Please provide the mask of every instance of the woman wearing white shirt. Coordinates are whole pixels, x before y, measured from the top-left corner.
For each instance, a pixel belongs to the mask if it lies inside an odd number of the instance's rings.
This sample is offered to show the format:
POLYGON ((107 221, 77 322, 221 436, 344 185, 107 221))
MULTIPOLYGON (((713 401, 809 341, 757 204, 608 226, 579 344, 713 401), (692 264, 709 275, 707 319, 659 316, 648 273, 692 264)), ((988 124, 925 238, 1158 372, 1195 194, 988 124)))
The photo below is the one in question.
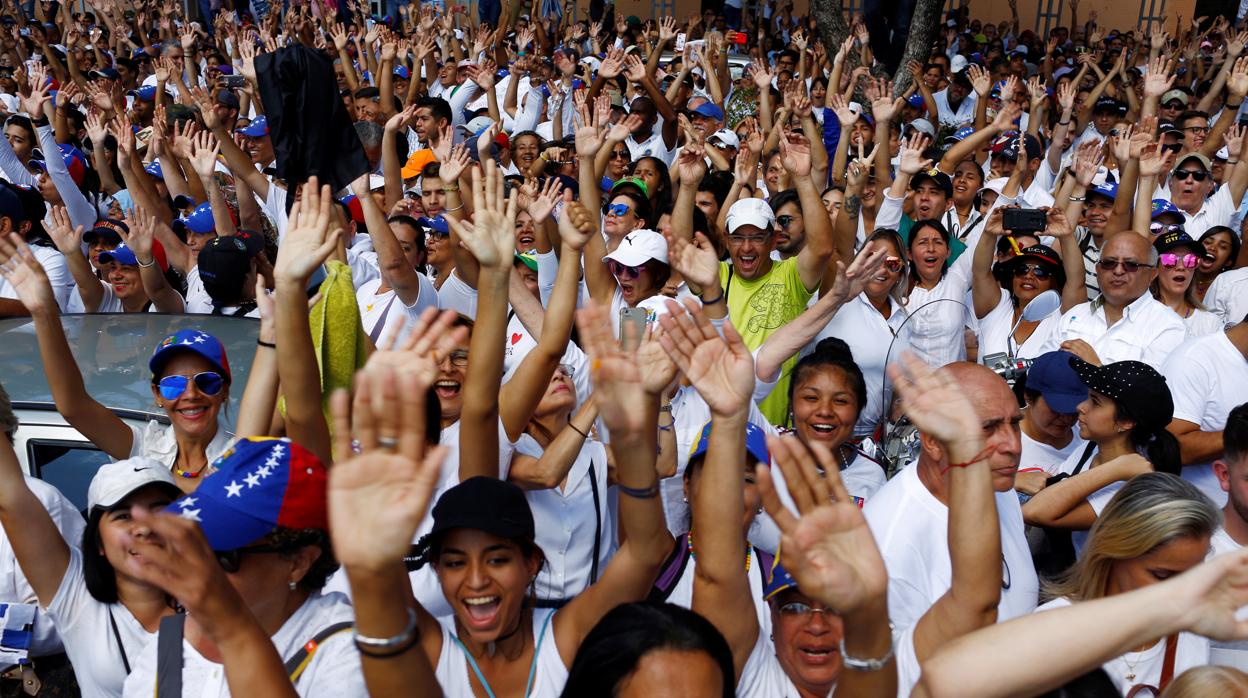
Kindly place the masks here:
POLYGON ((143 430, 131 427, 87 393, 78 366, 70 349, 47 276, 25 244, 12 239, 0 242, 0 254, 6 262, 4 278, 15 287, 33 319, 45 371, 56 407, 70 424, 111 457, 119 459, 141 456, 153 458, 172 470, 184 491, 194 491, 200 477, 211 472, 210 463, 226 450, 231 437, 219 424, 218 415, 229 399, 231 374, 224 345, 216 337, 195 329, 183 329, 161 340, 148 363, 152 374, 151 389, 157 406, 170 418, 167 426, 152 420, 143 430))
MULTIPOLYGON (((1168 579, 1200 564, 1208 554, 1210 539, 1220 520, 1219 512, 1197 488, 1177 477, 1161 473, 1147 473, 1132 479, 1111 499, 1090 534, 1083 557, 1058 581, 1045 588, 1052 600, 1038 608, 1036 612, 1125 593, 1168 579)), ((1162 693, 1171 679, 1189 668, 1210 663, 1209 640, 1191 633, 1177 633, 1154 643, 1142 645, 1101 665, 1122 695, 1130 695, 1136 686, 1153 686, 1153 696, 1162 693)))
POLYGON ((1078 358, 1070 358, 1071 365, 1089 389, 1088 399, 1078 406, 1079 435, 1089 442, 1084 449, 1074 452, 1059 469, 1071 477, 1044 488, 1022 507, 1026 524, 1071 530, 1076 550, 1083 547, 1084 540, 1113 495, 1125 482, 1136 475, 1155 471, 1178 475, 1181 467, 1178 441, 1166 429, 1173 416, 1173 401, 1164 378, 1147 364, 1131 360, 1097 367, 1078 358))
POLYGON ((979 359, 998 354, 1027 358, 1038 356, 1044 343, 1056 328, 1062 313, 1087 300, 1083 279, 1082 259, 1070 224, 1061 209, 1050 210, 1044 233, 1058 238, 1063 248, 1062 257, 1048 246, 1037 244, 1017 250, 1010 256, 993 264, 998 238, 1005 234, 1002 224, 1005 209, 997 208, 990 216, 975 248, 972 269, 972 298, 976 316, 979 321, 979 359), (1020 322, 1022 313, 1033 299, 1050 289, 1061 293, 1061 306, 1040 320, 1020 322))
POLYGON ((965 254, 949 266, 950 234, 938 220, 917 220, 910 230, 909 249, 911 273, 908 307, 911 349, 927 364, 937 367, 966 359, 964 328, 970 319, 964 299, 971 288, 970 265, 965 254))
POLYGON ((1196 286, 1197 268, 1203 260, 1213 258, 1203 245, 1194 240, 1183 230, 1165 230, 1166 226, 1158 221, 1152 224, 1154 233, 1160 233, 1153 245, 1158 253, 1158 274, 1150 288, 1155 298, 1176 312, 1183 320, 1189 338, 1220 332, 1223 328, 1222 318, 1205 308, 1198 298, 1196 286))

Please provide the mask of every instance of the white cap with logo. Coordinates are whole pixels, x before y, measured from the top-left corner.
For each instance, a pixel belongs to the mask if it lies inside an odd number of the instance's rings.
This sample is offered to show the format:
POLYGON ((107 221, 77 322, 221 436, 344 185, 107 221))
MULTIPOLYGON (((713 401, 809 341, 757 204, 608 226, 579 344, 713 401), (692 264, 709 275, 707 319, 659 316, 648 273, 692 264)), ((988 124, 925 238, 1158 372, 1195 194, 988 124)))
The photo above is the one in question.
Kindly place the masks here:
POLYGON ((637 229, 627 234, 614 251, 603 258, 615 261, 627 267, 638 267, 652 259, 668 265, 668 247, 666 241, 661 234, 656 231, 647 229, 637 229))
POLYGON ((707 138, 707 141, 713 145, 717 142, 725 147, 740 148, 740 139, 734 131, 727 129, 722 129, 717 131, 707 138))
POLYGON ((103 465, 96 473, 88 488, 88 512, 98 507, 110 508, 115 506, 132 493, 148 485, 163 484, 178 488, 168 467, 149 457, 140 456, 103 465))
POLYGON ((736 201, 729 209, 726 221, 729 234, 734 234, 741 226, 750 225, 765 230, 771 229, 775 222, 775 214, 767 203, 761 199, 753 198, 747 198, 736 201))

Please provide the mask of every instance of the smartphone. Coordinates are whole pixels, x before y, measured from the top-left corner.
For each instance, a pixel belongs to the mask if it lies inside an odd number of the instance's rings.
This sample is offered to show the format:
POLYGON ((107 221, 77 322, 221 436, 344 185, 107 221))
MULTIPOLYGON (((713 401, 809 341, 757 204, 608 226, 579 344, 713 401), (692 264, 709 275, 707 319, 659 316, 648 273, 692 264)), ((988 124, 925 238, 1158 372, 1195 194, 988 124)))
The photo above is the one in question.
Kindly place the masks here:
POLYGON ((648 311, 644 308, 636 308, 622 307, 620 311, 620 343, 622 348, 628 352, 638 348, 645 333, 648 320, 648 311))
POLYGON ((221 86, 227 89, 241 89, 246 87, 247 79, 244 75, 224 75, 219 78, 221 86))
POLYGON ((683 33, 678 33, 675 39, 675 44, 674 51, 678 53, 683 52, 686 41, 686 34, 682 32, 683 33))
POLYGON ((1034 209, 1009 208, 1004 210, 1003 217, 1003 226, 1006 230, 1014 232, 1040 232, 1046 228, 1046 211, 1034 209))
POLYGON ((739 45, 745 45, 748 40, 748 36, 743 32, 737 32, 733 35, 731 40, 735 43, 739 45))

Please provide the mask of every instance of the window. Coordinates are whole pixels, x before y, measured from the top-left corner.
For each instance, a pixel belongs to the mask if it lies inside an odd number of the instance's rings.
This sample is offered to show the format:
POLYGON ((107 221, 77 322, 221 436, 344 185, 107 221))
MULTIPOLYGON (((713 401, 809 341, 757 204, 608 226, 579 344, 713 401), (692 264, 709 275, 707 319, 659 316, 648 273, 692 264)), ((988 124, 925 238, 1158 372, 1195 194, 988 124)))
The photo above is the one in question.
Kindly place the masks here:
POLYGON ((31 474, 56 487, 81 511, 86 511, 88 487, 97 470, 112 459, 102 451, 85 442, 46 439, 30 439, 26 444, 31 474))

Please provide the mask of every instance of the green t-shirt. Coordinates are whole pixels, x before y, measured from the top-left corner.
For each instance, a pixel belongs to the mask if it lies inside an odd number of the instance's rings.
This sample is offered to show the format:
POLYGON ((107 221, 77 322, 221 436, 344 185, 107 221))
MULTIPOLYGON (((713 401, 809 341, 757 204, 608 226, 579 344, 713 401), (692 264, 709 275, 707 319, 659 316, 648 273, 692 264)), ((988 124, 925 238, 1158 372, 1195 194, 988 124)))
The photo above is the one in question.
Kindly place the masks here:
MULTIPOLYGON (((798 269, 796 257, 781 261, 774 261, 768 274, 749 281, 735 274, 730 263, 721 262, 721 286, 726 289, 729 317, 750 351, 757 350, 773 332, 802 313, 815 292, 804 288, 798 269)), ((786 423, 788 412, 788 388, 790 374, 797 360, 796 355, 784 363, 779 381, 769 396, 759 404, 760 410, 774 426, 786 423)))

